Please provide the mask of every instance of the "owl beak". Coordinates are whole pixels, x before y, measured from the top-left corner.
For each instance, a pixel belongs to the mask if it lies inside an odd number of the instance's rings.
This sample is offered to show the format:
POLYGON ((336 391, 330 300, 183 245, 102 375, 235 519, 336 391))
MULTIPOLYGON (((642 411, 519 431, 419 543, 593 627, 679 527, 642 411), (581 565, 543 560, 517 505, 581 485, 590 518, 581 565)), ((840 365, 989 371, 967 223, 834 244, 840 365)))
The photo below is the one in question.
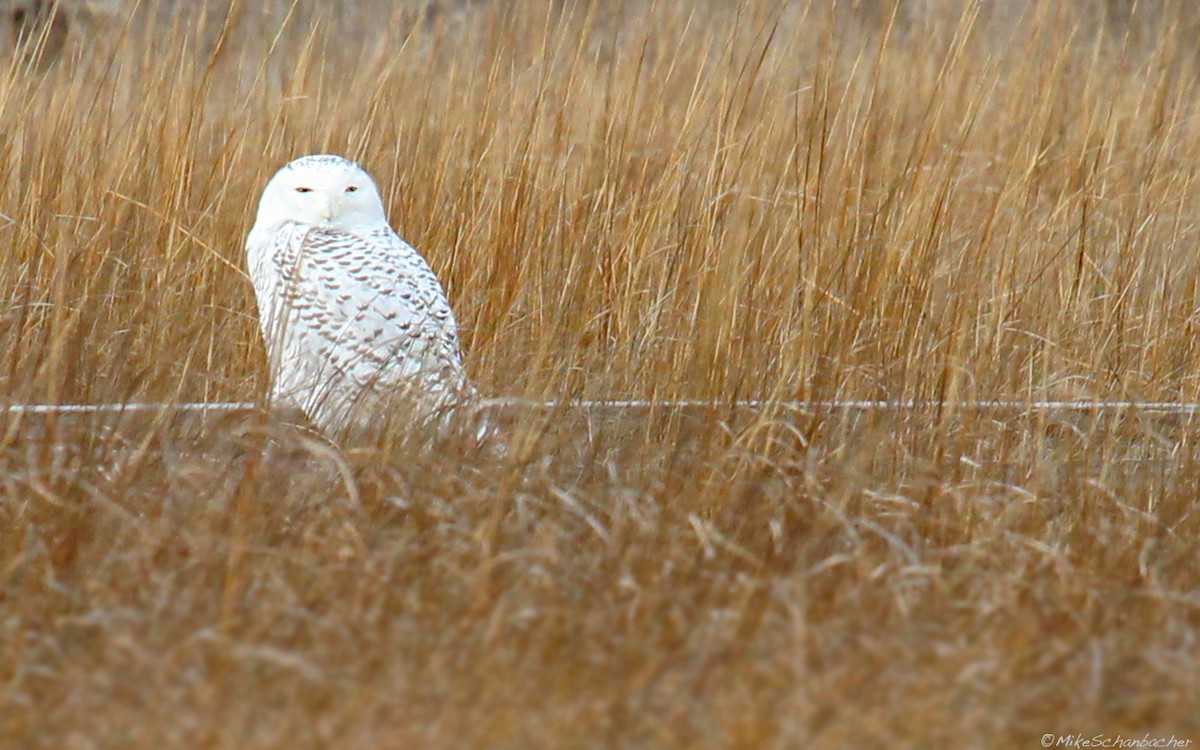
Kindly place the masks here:
POLYGON ((322 203, 318 211, 318 214, 325 224, 331 223, 335 208, 333 200, 327 200, 322 203))

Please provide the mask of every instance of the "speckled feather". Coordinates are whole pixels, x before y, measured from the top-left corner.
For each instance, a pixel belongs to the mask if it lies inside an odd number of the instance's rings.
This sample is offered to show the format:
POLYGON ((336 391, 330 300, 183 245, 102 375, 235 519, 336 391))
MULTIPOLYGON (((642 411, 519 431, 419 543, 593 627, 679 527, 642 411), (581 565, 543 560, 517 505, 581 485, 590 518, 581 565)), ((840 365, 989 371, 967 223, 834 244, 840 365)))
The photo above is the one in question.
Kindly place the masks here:
MULTIPOLYGON (((256 225, 247 242, 248 260, 271 364, 273 398, 277 405, 302 408, 322 429, 333 430, 370 417, 373 404, 403 396, 426 417, 474 394, 463 368, 456 323, 443 287, 425 259, 389 227, 381 207, 366 218, 352 216, 349 227, 339 221, 336 208, 328 210, 335 218, 318 225, 304 220, 309 209, 267 211, 273 185, 268 185, 256 225)), ((319 156, 296 160, 279 172, 298 169, 303 176, 288 175, 289 184, 346 178, 348 182, 370 181, 365 172, 340 157, 319 156)))

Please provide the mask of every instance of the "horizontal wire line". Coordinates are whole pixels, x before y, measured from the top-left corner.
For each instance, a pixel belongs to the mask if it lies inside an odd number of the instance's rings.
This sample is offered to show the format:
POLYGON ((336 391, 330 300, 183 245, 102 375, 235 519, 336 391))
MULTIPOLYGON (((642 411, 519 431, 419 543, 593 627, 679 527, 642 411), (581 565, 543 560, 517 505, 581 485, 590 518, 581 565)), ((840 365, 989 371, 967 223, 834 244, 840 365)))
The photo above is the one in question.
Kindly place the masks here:
MULTIPOLYGON (((739 400, 541 400, 514 398, 483 399, 482 405, 489 408, 588 409, 644 410, 653 409, 735 408, 761 410, 767 408, 781 408, 793 410, 914 411, 932 409, 950 409, 960 411, 1105 411, 1126 410, 1178 414, 1200 413, 1200 402, 1073 400, 1049 400, 1031 401, 1005 400, 948 402, 933 400, 827 400, 805 401, 739 400)), ((131 402, 127 403, 19 404, 0 406, 0 412, 12 415, 29 414, 92 414, 138 412, 228 412, 258 410, 262 404, 251 402, 131 402)))

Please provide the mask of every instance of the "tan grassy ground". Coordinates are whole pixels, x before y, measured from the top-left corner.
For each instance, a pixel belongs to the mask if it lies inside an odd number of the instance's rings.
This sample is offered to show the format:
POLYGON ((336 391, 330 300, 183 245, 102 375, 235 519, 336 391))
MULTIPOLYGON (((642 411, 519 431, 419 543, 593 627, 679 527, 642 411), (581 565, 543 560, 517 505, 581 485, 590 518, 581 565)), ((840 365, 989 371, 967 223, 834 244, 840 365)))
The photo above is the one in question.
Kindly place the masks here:
MULTIPOLYGON (((354 27, 354 45, 245 12, 226 30, 115 23, 41 74, 17 71, 0 81, 0 390, 10 402, 255 399, 267 384, 240 247, 264 179, 294 154, 333 149, 361 159, 383 185, 396 226, 432 259, 459 310, 471 370, 488 393, 539 397, 1200 399, 1197 69, 1191 20, 1165 11, 1141 22, 1095 22, 1090 2, 1037 2, 986 18, 949 10, 916 17, 763 2, 547 8, 528 3, 354 27)), ((1200 738, 1200 455, 1195 421, 1128 414, 748 412, 717 406, 710 410, 510 415, 505 458, 448 443, 424 452, 400 429, 338 451, 264 421, 8 422, 0 451, 0 748, 1040 747, 1042 733, 1200 738)))

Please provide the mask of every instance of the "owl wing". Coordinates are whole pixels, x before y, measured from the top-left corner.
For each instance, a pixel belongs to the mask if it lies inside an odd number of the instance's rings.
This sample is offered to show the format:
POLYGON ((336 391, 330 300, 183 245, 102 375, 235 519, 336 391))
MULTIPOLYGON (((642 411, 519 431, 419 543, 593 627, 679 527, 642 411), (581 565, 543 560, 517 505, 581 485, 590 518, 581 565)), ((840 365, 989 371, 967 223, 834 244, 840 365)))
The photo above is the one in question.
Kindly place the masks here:
POLYGON ((279 229, 258 257, 250 259, 266 337, 279 385, 276 391, 304 392, 322 388, 385 391, 411 387, 416 395, 433 395, 459 389, 465 383, 457 327, 446 294, 426 260, 387 226, 360 234, 289 224, 279 229))

